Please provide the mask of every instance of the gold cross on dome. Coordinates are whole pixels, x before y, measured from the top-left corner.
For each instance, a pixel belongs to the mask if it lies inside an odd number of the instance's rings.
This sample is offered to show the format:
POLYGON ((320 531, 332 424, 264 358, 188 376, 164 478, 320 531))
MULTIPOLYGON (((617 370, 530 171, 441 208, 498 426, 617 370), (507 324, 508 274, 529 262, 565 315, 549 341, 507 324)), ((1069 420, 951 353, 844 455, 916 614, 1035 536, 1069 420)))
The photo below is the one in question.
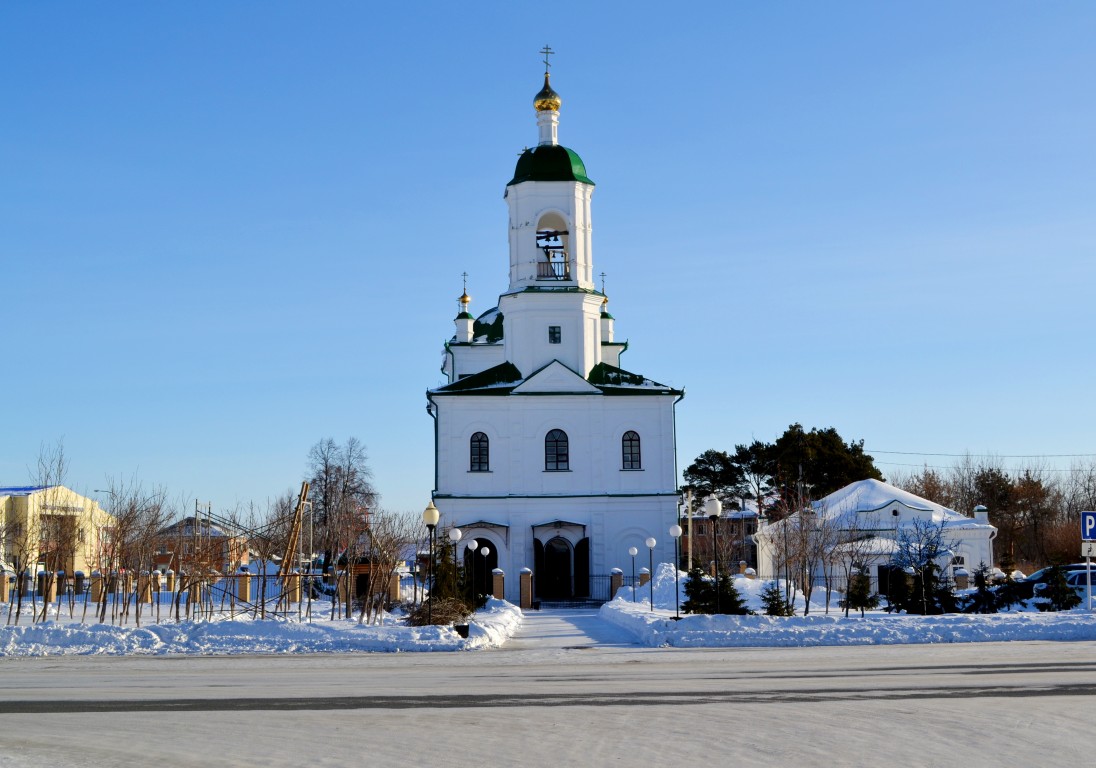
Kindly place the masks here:
POLYGON ((548 45, 544 45, 546 46, 539 52, 544 54, 545 74, 547 75, 550 67, 549 56, 555 53, 548 45))

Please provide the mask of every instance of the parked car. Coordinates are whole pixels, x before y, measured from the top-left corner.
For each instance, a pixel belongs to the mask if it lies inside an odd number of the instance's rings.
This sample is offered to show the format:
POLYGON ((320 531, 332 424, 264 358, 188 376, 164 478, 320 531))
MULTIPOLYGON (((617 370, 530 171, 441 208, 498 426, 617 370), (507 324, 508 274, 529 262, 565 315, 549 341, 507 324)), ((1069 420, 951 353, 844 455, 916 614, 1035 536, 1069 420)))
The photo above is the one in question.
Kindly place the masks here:
MULTIPOLYGON (((1045 588, 1049 579, 1051 568, 1044 568, 1029 575, 1024 580, 1017 583, 1018 594, 1023 599, 1030 599, 1038 596, 1045 588)), ((1085 563, 1063 565, 1059 567, 1066 573, 1067 583, 1074 588, 1087 606, 1087 599, 1088 595, 1086 591, 1087 575, 1085 563)), ((1092 581, 1096 586, 1096 562, 1092 567, 1092 581)))
MULTIPOLYGON (((1081 607, 1087 608, 1089 599, 1088 584, 1089 586, 1089 572, 1085 570, 1076 570, 1067 572, 1066 579, 1067 584, 1072 587, 1081 599, 1081 607)), ((1094 591, 1096 591, 1096 566, 1091 570, 1092 576, 1091 581, 1094 591)), ((1035 596, 1039 598, 1041 590, 1046 586, 1043 583, 1035 586, 1035 596)))

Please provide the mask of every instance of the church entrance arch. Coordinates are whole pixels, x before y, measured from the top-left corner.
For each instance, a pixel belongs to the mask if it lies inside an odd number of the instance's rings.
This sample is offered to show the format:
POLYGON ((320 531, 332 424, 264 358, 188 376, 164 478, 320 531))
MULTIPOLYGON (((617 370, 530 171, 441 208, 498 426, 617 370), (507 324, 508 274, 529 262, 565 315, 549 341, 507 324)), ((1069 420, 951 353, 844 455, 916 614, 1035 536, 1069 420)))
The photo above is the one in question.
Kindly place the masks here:
POLYGON ((498 568, 498 548, 495 543, 485 539, 477 539, 478 546, 475 553, 465 547, 464 554, 464 569, 465 577, 474 594, 478 596, 491 596, 493 592, 493 570, 498 568), (486 555, 482 554, 485 548, 490 552, 486 555))
POLYGON ((543 545, 543 565, 536 581, 538 596, 544 600, 568 600, 574 597, 573 582, 573 561, 571 544, 563 537, 557 536, 543 545))

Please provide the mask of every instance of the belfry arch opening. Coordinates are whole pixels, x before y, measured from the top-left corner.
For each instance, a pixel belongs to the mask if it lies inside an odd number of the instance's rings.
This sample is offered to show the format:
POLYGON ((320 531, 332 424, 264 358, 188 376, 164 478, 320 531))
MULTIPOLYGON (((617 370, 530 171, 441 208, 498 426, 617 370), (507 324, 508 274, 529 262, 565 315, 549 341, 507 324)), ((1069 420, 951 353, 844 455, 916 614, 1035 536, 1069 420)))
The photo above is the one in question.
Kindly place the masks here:
POLYGON ((550 280, 567 281, 571 280, 571 263, 570 236, 567 223, 558 213, 547 213, 539 219, 536 231, 536 243, 538 251, 537 262, 537 280, 550 280))

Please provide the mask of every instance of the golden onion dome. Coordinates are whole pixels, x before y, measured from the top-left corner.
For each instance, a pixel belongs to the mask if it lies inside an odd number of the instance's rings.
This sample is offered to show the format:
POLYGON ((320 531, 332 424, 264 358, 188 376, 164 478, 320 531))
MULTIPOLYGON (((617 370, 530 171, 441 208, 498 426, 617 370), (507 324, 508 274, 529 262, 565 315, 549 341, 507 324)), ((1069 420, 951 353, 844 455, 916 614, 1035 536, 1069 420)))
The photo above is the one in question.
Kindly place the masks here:
POLYGON ((466 292, 462 294, 459 300, 461 304, 465 305, 470 304, 471 298, 466 292))
POLYGON ((534 103, 535 108, 538 112, 547 111, 559 111, 561 104, 561 97, 550 87, 549 80, 549 74, 545 73, 544 85, 540 92, 535 96, 534 103))

